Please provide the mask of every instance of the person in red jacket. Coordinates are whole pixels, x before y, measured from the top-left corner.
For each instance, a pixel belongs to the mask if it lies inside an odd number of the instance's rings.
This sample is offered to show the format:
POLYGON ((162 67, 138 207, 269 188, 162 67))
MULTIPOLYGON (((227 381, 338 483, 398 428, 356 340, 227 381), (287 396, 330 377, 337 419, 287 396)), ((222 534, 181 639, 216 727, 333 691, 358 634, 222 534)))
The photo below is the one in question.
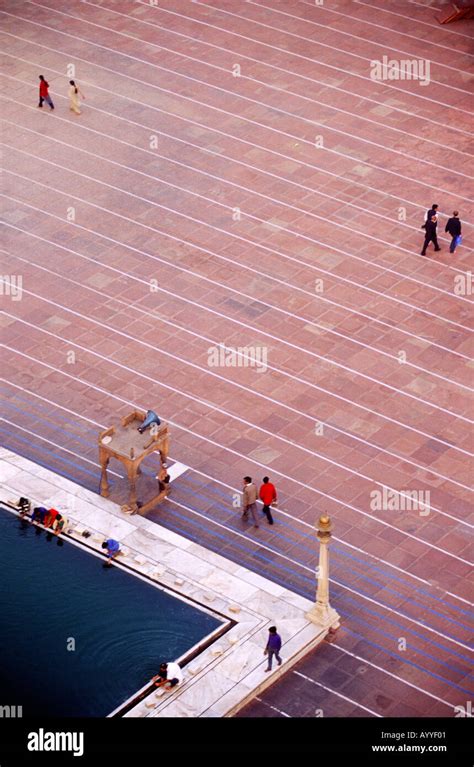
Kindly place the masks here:
POLYGON ((39 87, 39 102, 38 107, 42 108, 44 100, 49 105, 51 110, 54 110, 54 105, 50 96, 49 95, 49 84, 45 79, 43 75, 39 75, 40 84, 39 87))
POLYGON ((43 523, 45 528, 52 528, 57 519, 60 515, 58 511, 54 508, 50 508, 47 512, 43 523))
POLYGON ((268 477, 263 477, 263 483, 260 488, 259 493, 259 497, 263 504, 263 512, 266 516, 269 524, 273 526, 274 522, 270 509, 271 505, 277 501, 277 495, 275 487, 270 481, 268 477))

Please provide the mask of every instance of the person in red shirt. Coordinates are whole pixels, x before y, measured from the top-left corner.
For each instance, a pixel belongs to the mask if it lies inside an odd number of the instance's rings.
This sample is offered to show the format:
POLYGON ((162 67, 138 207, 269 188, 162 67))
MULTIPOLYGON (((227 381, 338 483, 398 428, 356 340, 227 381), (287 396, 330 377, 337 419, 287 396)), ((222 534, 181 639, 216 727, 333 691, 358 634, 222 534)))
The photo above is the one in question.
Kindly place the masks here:
POLYGON ((273 526, 274 522, 270 508, 272 504, 276 503, 277 497, 275 486, 270 482, 268 477, 263 477, 263 483, 260 488, 259 493, 259 497, 263 504, 263 512, 266 516, 269 524, 273 526))
POLYGON ((58 516, 60 516, 58 511, 53 508, 50 508, 47 513, 44 522, 44 527, 48 528, 52 528, 58 516))
POLYGON ((54 105, 50 96, 49 95, 49 84, 45 79, 43 75, 39 75, 40 84, 39 87, 39 105, 38 103, 39 108, 42 108, 44 100, 49 105, 51 110, 54 110, 54 105))

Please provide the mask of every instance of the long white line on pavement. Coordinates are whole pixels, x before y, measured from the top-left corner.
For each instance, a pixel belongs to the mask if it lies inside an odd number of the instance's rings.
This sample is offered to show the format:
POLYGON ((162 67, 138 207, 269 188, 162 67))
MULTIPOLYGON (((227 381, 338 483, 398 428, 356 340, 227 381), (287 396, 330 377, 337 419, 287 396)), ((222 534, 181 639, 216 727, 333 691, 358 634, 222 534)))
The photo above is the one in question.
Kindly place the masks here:
MULTIPOLYGON (((314 140, 310 141, 300 136, 286 132, 268 125, 232 112, 183 94, 153 84, 149 82, 127 75, 122 70, 121 77, 134 81, 178 98, 182 100, 191 102, 205 108, 262 128, 271 132, 276 133, 300 142, 314 148, 314 140)), ((417 178, 411 178, 381 165, 377 165, 357 157, 324 146, 320 148, 325 152, 342 157, 351 162, 357 162, 380 172, 432 189, 432 185, 417 178)), ((100 45, 84 38, 64 32, 60 32, 52 27, 32 21, 23 17, 10 14, 5 11, 0 11, 1 13, 50 30, 64 36, 71 37, 75 40, 80 40, 88 44, 145 64, 158 69, 165 69, 150 62, 145 62, 137 57, 123 53, 119 50, 100 45)), ((174 75, 222 92, 238 98, 239 95, 218 86, 211 85, 195 78, 180 74, 170 70, 166 70, 174 75)), ((281 112, 289 117, 313 124, 309 118, 298 117, 293 114, 263 103, 263 106, 276 112, 281 112)), ((442 191, 451 196, 451 190, 438 187, 438 191, 442 191)), ((458 193, 457 198, 470 202, 470 199, 458 193)), ((254 101, 246 97, 239 97, 245 100, 254 101)), ((450 105, 450 109, 461 109, 450 105)), ((55 52, 64 53, 57 48, 55 52)), ((100 66, 88 61, 93 66, 100 66)), ((77 56, 73 57, 78 60, 77 56)))
MULTIPOLYGON (((253 699, 276 712, 282 716, 287 718, 291 718, 291 716, 287 713, 277 708, 273 705, 270 704, 261 698, 258 697, 258 696, 253 699)), ((254 701, 250 701, 250 705, 252 702, 254 701)))
MULTIPOLYGON (((294 565, 314 574, 313 569, 295 560, 257 540, 251 539, 244 534, 232 529, 226 525, 195 510, 175 500, 169 496, 166 501, 194 515, 234 535, 247 541, 253 541, 259 548, 275 554, 294 565)), ((333 578, 330 579, 332 583, 349 592, 389 612, 418 626, 425 630, 438 636, 447 641, 457 645, 466 650, 472 653, 472 648, 457 640, 403 613, 353 589, 341 583, 333 578)), ((444 648, 447 653, 451 652, 446 648, 444 648)), ((75 454, 77 457, 82 458, 79 454, 75 454)))
MULTIPOLYGON (((160 154, 157 150, 152 150, 123 140, 90 127, 79 121, 74 123, 56 114, 54 120, 67 124, 70 132, 71 127, 90 132, 151 156, 155 159, 161 159, 170 164, 184 168, 192 172, 215 180, 244 192, 254 195, 289 209, 297 211, 314 218, 322 218, 310 210, 293 205, 284 200, 278 199, 215 174, 177 160, 169 155, 160 154)), ((258 173, 280 181, 297 189, 340 203, 343 208, 353 208, 361 212, 366 216, 379 218, 387 222, 387 216, 371 208, 365 208, 350 201, 343 200, 334 195, 330 195, 318 188, 312 188, 285 177, 229 156, 219 151, 218 158, 220 162, 224 159, 258 173)), ((156 129, 88 104, 88 109, 148 131, 154 131, 153 135, 164 136, 172 141, 194 148, 200 153, 205 153, 216 159, 217 155, 215 151, 156 129)), ((400 246, 352 228, 352 235, 359 234, 401 251, 419 260, 420 255, 400 246)), ((4 101, 16 104, 36 114, 38 108, 9 97, 3 94, 4 101)), ((395 218, 392 222, 393 226, 400 226, 418 234, 420 228, 395 218)), ((31 89, 31 82, 1 72, 0 75, 6 79, 21 83, 31 89)), ((444 264, 448 270, 464 274, 464 270, 444 264)), ((385 267, 373 261, 364 262, 386 271, 385 267)), ((67 100, 67 96, 55 95, 55 99, 67 100)), ((441 231, 437 238, 448 242, 441 231)), ((444 265, 437 262, 429 262, 430 266, 444 265)), ((342 227, 340 223, 334 222, 335 227, 342 227)), ((423 284, 430 285, 426 280, 423 284)), ((351 259, 353 254, 347 254, 351 259)), ((365 260, 357 256, 358 260, 365 260)), ((424 265, 429 265, 425 260, 424 265)))
MULTIPOLYGON (((258 25, 296 37, 306 42, 330 48, 345 55, 354 57, 370 63, 372 60, 365 56, 321 42, 312 38, 308 38, 298 34, 292 33, 287 30, 282 30, 249 17, 239 16, 250 24, 258 25)), ((100 24, 82 16, 75 16, 70 13, 59 11, 56 8, 37 2, 37 0, 28 0, 29 4, 47 9, 77 20, 83 23, 87 23, 120 35, 120 32, 111 27, 100 24)), ((261 5, 251 2, 251 0, 244 0, 249 6, 253 5, 266 11, 272 10, 275 14, 277 12, 306 24, 310 24, 327 29, 327 25, 315 22, 261 5)), ((128 14, 120 14, 108 7, 103 5, 99 5, 88 0, 83 0, 84 5, 88 5, 107 13, 115 13, 135 22, 140 20, 128 14)), ((334 32, 338 34, 344 35, 373 45, 382 47, 387 51, 387 45, 363 38, 335 27, 334 32)), ((450 65, 440 61, 431 60, 432 64, 452 70, 452 71, 464 74, 465 70, 450 65)), ((122 36, 147 44, 152 44, 147 41, 121 31, 122 36)), ((212 8, 214 12, 225 13, 227 12, 215 6, 208 6, 203 2, 199 2, 202 7, 212 8)), ((415 54, 406 52, 390 46, 390 51, 401 53, 414 58, 415 54)), ((192 23, 200 23, 195 17, 182 16, 192 23)), ((447 84, 432 79, 431 82, 445 86, 447 84)), ((200 38, 190 38, 195 42, 201 42, 200 38)), ((286 53, 291 55, 292 51, 285 51, 286 53)), ((230 30, 225 30, 226 33, 231 33, 230 30)), ((157 8, 166 12, 166 9, 157 8)), ((149 1, 146 5, 150 6, 149 1)), ((137 3, 143 5, 144 3, 137 3)))
MULTIPOLYGON (((329 274, 332 278, 355 285, 360 288, 376 295, 430 315, 461 328, 470 330, 469 327, 435 314, 421 307, 416 307, 403 300, 343 277, 297 257, 276 249, 268 247, 261 242, 250 239, 227 229, 220 227, 152 200, 96 178, 34 154, 3 142, 0 144, 7 147, 11 150, 61 169, 118 192, 135 198, 154 207, 161 209, 199 225, 220 233, 227 237, 244 242, 253 248, 263 250, 291 262, 297 263, 299 267, 305 266, 314 271, 329 274)), ((383 273, 394 273, 405 282, 412 281, 423 287, 440 293, 455 301, 462 301, 472 307, 472 301, 464 296, 456 294, 453 289, 448 290, 404 274, 390 268, 369 264, 366 259, 351 254, 350 258, 363 262, 364 267, 382 269, 383 273)), ((347 256, 344 250, 291 230, 286 230, 298 240, 308 240, 313 244, 320 245, 341 255, 347 256)), ((132 219, 127 219, 138 225, 156 232, 161 235, 169 237, 170 235, 157 228, 132 219)), ((115 212, 73 195, 69 196, 106 211, 114 215, 126 218, 115 212)), ((264 225, 268 225, 268 220, 260 219, 243 211, 244 218, 254 218, 264 225)), ((4 171, 23 178, 20 174, 5 169, 4 171)), ((62 194, 69 194, 53 187, 49 187, 62 194)), ((41 183, 30 178, 29 182, 41 185, 41 183)), ((211 198, 207 198, 207 202, 215 203, 211 198)), ((229 218, 231 218, 231 210, 229 206, 229 218)), ((142 173, 138 171, 134 171, 126 166, 132 172, 142 173)), ((274 228, 284 230, 283 226, 274 228)))
MULTIPOLYGON (((353 0, 353 2, 371 9, 372 13, 374 10, 398 16, 403 19, 405 25, 407 20, 406 14, 399 13, 392 10, 368 3, 361 0, 353 0)), ((459 32, 449 27, 443 27, 443 34, 447 33, 451 37, 456 36, 465 38, 471 41, 472 45, 472 37, 459 32)), ((439 24, 431 24, 418 18, 417 18, 415 22, 417 26, 420 24, 431 28, 432 31, 440 31, 439 24)), ((426 5, 423 3, 423 15, 426 19, 426 5)))
POLYGON ((302 673, 297 671, 292 671, 293 674, 300 677, 304 679, 312 684, 316 685, 344 700, 366 711, 376 717, 382 718, 382 715, 358 703, 352 699, 332 689, 313 679, 302 673))
MULTIPOLYGON (((471 328, 444 317, 435 314, 421 307, 415 307, 402 300, 347 279, 309 263, 240 236, 226 231, 198 219, 191 217, 129 192, 125 192, 119 188, 98 180, 74 170, 67 169, 63 166, 43 158, 35 159, 60 168, 65 171, 85 178, 95 183, 112 188, 120 193, 136 197, 141 200, 157 207, 161 207, 170 212, 188 219, 197 224, 209 227, 226 235, 245 242, 255 248, 267 251, 299 264, 299 266, 306 266, 313 271, 328 274, 334 279, 354 284, 358 288, 376 294, 379 299, 383 298, 407 306, 414 311, 420 312, 467 331, 472 332, 471 328)), ((212 252, 162 231, 155 227, 143 223, 65 191, 56 188, 51 185, 46 185, 34 179, 4 168, 3 172, 29 182, 38 186, 43 187, 108 213, 113 216, 124 219, 131 223, 159 234, 167 238, 185 243, 195 248, 215 256, 212 252)), ((463 301, 469 304, 473 303, 469 299, 450 293, 434 286, 430 286, 435 290, 445 293, 450 297, 463 301)), ((35 158, 35 155, 1 142, 0 146, 5 146, 21 154, 35 158)), ((211 280, 202 276, 201 279, 211 280)), ((235 261, 230 261, 235 266, 235 261)), ((161 260, 154 256, 155 260, 161 260)))
MULTIPOLYGON (((395 530, 401 535, 414 540, 429 548, 436 550, 446 556, 458 560, 472 568, 472 563, 431 543, 419 538, 408 532, 400 530, 384 520, 375 517, 348 503, 292 477, 291 478, 276 469, 272 469, 273 474, 284 477, 294 483, 328 499, 384 526, 395 530)), ((88 381, 68 373, 52 365, 11 347, 6 344, 0 345, 15 354, 63 375, 67 378, 76 381, 117 400, 141 409, 143 408, 88 381)), ((236 450, 198 433, 173 421, 166 419, 171 424, 182 431, 212 445, 248 461, 248 457, 236 450)), ((102 358, 106 362, 128 370, 136 376, 136 371, 106 358, 101 355, 85 350, 89 353, 102 358)), ((252 458, 252 463, 268 471, 268 466, 252 458)), ((149 378, 155 385, 163 386, 149 377, 140 374, 141 377, 149 378)), ((214 410, 214 406, 204 405, 214 410)), ((54 335, 42 329, 42 332, 54 335)), ((78 345, 68 341, 69 345, 78 345)))
MULTIPOLYGON (((191 41, 192 43, 216 49, 263 66, 266 66, 289 75, 320 85, 326 88, 340 92, 353 97, 355 95, 353 90, 347 90, 331 83, 301 74, 292 70, 288 70, 265 61, 251 57, 239 51, 235 51, 227 47, 220 46, 198 37, 198 38, 178 32, 168 26, 164 26, 140 19, 128 14, 120 14, 110 8, 106 8, 107 12, 123 16, 130 20, 152 27, 155 31, 158 30, 181 37, 191 41)), ((408 115, 412 118, 422 120, 436 125, 445 129, 452 130, 469 135, 469 131, 464 131, 453 126, 448 126, 437 121, 410 111, 402 109, 398 106, 393 105, 391 108, 393 111, 408 115)), ((383 106, 383 102, 365 95, 356 94, 361 100, 376 104, 378 107, 383 106)), ((201 23, 194 18, 186 16, 182 17, 192 22, 201 23)), ((92 6, 96 4, 82 0, 85 3, 92 6)), ((166 12, 165 8, 161 8, 154 9, 166 12)), ((96 6, 103 10, 104 6, 96 6)), ((324 66, 325 62, 320 62, 324 66)))
MULTIPOLYGON (((389 676, 400 681, 400 677, 366 659, 351 652, 334 642, 326 642, 328 646, 333 647, 344 653, 369 666, 376 669, 389 676)), ((454 710, 456 710, 456 706, 435 695, 407 680, 402 679, 403 683, 445 705, 454 710)))
MULTIPOLYGON (((252 17, 247 17, 221 9, 215 8, 199 0, 201 5, 219 12, 238 17, 249 22, 250 24, 254 24, 295 37, 303 41, 318 45, 322 45, 319 40, 276 27, 272 25, 260 21, 252 17)), ((409 56, 414 58, 415 54, 395 48, 384 43, 378 43, 375 41, 368 41, 364 38, 344 31, 338 27, 334 27, 334 33, 344 35, 377 46, 409 56)), ((272 9, 266 6, 256 3, 251 0, 246 0, 249 6, 253 5, 264 10, 282 14, 298 20, 306 25, 309 23, 327 30, 327 24, 322 24, 285 13, 277 9, 272 9)), ((324 46, 341 53, 345 55, 349 55, 370 63, 372 59, 342 48, 325 43, 324 46)), ((464 74, 465 70, 451 66, 439 61, 432 60, 433 64, 439 67, 444 67, 456 72, 464 74)), ((449 84, 431 79, 431 82, 447 87, 449 84)), ((469 92, 464 88, 455 88, 463 92, 469 92)), ((34 2, 35 6, 40 3, 34 2)), ((400 71, 399 67, 396 68, 400 71)))
MULTIPOLYGON (((309 56, 302 55, 288 49, 279 47, 248 36, 233 32, 228 29, 212 24, 162 8, 150 6, 147 2, 136 1, 141 5, 146 5, 152 9, 179 16, 194 23, 206 26, 257 44, 263 47, 272 49, 282 53, 286 56, 290 55, 311 62, 313 65, 317 63, 356 78, 373 83, 370 77, 336 66, 327 64, 309 56)), ((371 62, 368 58, 347 51, 343 49, 289 32, 238 14, 208 5, 201 0, 198 5, 212 10, 214 12, 226 14, 243 20, 252 25, 258 25, 322 47, 361 59, 365 62, 371 62)), ((446 102, 440 102, 418 93, 407 93, 395 86, 389 86, 399 94, 413 96, 446 107, 446 102)), ((470 115, 469 111, 457 108, 457 110, 470 115)), ((454 88, 464 93, 469 93, 469 91, 459 88, 454 88)), ((448 85, 434 81, 440 85, 448 88, 448 85)), ((388 85, 382 81, 381 85, 388 85)))
MULTIPOLYGON (((236 319, 224 315, 206 306, 206 311, 222 316, 229 321, 246 328, 253 333, 257 333, 285 346, 289 347, 300 353, 306 354, 329 366, 333 366, 352 375, 362 378, 396 393, 401 396, 420 403, 428 407, 439 411, 468 423, 474 423, 471 419, 461 414, 406 391, 341 363, 331 359, 325 355, 321 355, 305 347, 300 346, 282 338, 236 319)), ((46 185, 9 170, 4 170, 5 173, 22 178, 40 186, 70 197, 93 207, 102 207, 57 189, 51 185, 46 185)), ((105 211, 120 218, 124 218, 133 223, 133 219, 121 215, 105 208, 105 211)), ((157 231, 154 227, 150 227, 139 222, 135 222, 140 226, 157 231)), ((456 386, 472 391, 471 388, 456 382, 456 386)), ((290 312, 280 309, 283 313, 291 316, 290 312)), ((164 290, 157 285, 157 291, 164 290)), ((251 301, 256 300, 252 297, 247 296, 251 301)), ((156 260, 163 260, 156 257, 152 257, 156 260)), ((5 145, 0 142, 0 146, 5 145)), ((217 284, 222 287, 221 283, 217 284)))
MULTIPOLYGON (((305 324, 311 324, 329 335, 334 335, 347 341, 379 354, 390 359, 400 365, 400 359, 398 356, 358 340, 349 335, 340 332, 324 325, 308 319, 289 311, 285 310, 278 306, 260 300, 261 303, 296 319, 305 324)), ((473 393, 473 388, 455 380, 409 361, 407 358, 403 365, 408 368, 413 368, 448 383, 466 390, 473 393)), ((147 174, 131 169, 126 166, 107 159, 93 153, 78 148, 61 141, 57 142, 63 144, 76 152, 82 151, 98 159, 105 159, 105 161, 139 174, 156 181, 156 178, 147 174)), ((3 121, 18 128, 23 127, 8 121, 3 121)), ((251 295, 240 293, 250 300, 253 300, 251 295)), ((233 209, 225 204, 224 207, 230 211, 233 209)), ((42 135, 34 131, 30 131, 38 135, 42 135)), ((215 202, 208 198, 204 198, 211 202, 215 202)), ((331 362, 328 356, 324 358, 331 362)), ((170 186, 176 186, 171 183, 170 186)), ((253 215, 249 218, 255 218, 253 215)), ((220 202, 216 204, 222 205, 220 202)))
MULTIPOLYGON (((317 12, 322 15, 321 11, 331 13, 342 17, 350 24, 354 22, 368 26, 376 27, 385 31, 390 32, 398 37, 407 37, 413 39, 418 45, 429 45, 446 50, 452 54, 452 46, 447 46, 429 39, 418 37, 403 31, 394 29, 371 21, 361 16, 354 16, 321 5, 316 7, 317 12)), ((268 6, 263 6, 250 0, 245 1, 269 11, 281 12, 268 6)), ((299 0, 300 4, 315 9, 315 4, 306 0, 299 0)), ((314 24, 314 22, 307 18, 297 17, 293 17, 310 24, 314 24)), ((474 55, 466 51, 459 51, 459 54, 468 57, 474 57, 474 55)), ((366 38, 357 38, 372 44, 377 44, 374 40, 370 40, 366 38)), ((293 16, 291 14, 284 14, 293 16)))
MULTIPOLYGON (((224 52, 227 56, 232 55, 259 65, 291 76, 296 79, 300 79, 305 81, 341 92, 347 95, 354 96, 353 92, 326 82, 284 68, 252 57, 215 44, 182 33, 145 20, 136 18, 130 14, 124 14, 112 9, 101 6, 101 10, 106 10, 110 14, 125 18, 138 24, 150 27, 155 31, 159 30, 186 40, 196 44, 224 52)), ((447 146, 430 139, 372 119, 367 116, 336 107, 332 104, 312 99, 290 89, 279 89, 282 93, 293 95, 330 109, 334 111, 354 117, 361 121, 414 138, 441 148, 447 146)), ((211 63, 207 61, 188 56, 174 49, 164 48, 160 45, 163 50, 169 51, 176 55, 225 72, 229 74, 229 70, 211 63)), ((275 88, 268 83, 245 75, 241 72, 239 78, 260 84, 273 89, 275 88)), ((438 125, 438 121, 433 121, 412 113, 408 113, 414 118, 419 118, 438 125)), ((449 151, 470 156, 468 153, 450 146, 449 151)), ((381 102, 364 96, 363 99, 381 106, 381 102)), ((404 111, 393 107, 394 111, 406 112, 404 111)), ((92 3, 86 3, 91 6, 99 7, 92 3)), ((451 53, 451 48, 444 46, 439 46, 448 49, 451 53)), ((449 130, 458 130, 450 126, 449 130)))
MULTIPOLYGON (((288 117, 322 127, 327 131, 343 135, 364 143, 369 144, 385 151, 393 153, 413 161, 428 165, 458 175, 470 178, 470 174, 465 174, 455 169, 443 166, 428 159, 418 157, 389 146, 388 142, 380 144, 376 142, 317 121, 308 119, 293 112, 289 112, 260 100, 247 97, 240 93, 216 86, 204 80, 197 80, 174 70, 163 67, 141 58, 120 52, 121 54, 147 65, 164 71, 169 74, 199 82, 206 87, 215 89, 249 102, 271 109, 288 117)), ((91 21, 56 9, 50 9, 54 12, 104 30, 110 34, 116 34, 136 41, 146 46, 159 48, 160 52, 165 51, 198 64, 215 69, 229 77, 230 73, 228 69, 174 50, 148 41, 91 21)), ((258 79, 249 77, 240 72, 239 79, 243 81, 248 81, 281 94, 285 97, 291 96, 295 98, 307 101, 314 106, 314 104, 348 114, 353 114, 295 92, 287 90, 258 79)), ((352 157, 339 151, 326 147, 327 151, 346 157, 352 157)))
MULTIPOLYGON (((52 441, 44 437, 37 433, 23 427, 18 424, 18 422, 13 422, 2 416, 0 416, 0 421, 2 421, 10 426, 12 426, 14 430, 20 430, 45 442, 61 450, 81 459, 97 468, 101 468, 100 464, 87 458, 52 441)), ((122 479, 125 477, 109 468, 108 472, 122 479)))
MULTIPOLYGON (((312 298, 317 298, 318 302, 327 303, 352 315, 363 317, 369 321, 380 325, 387 328, 392 332, 396 332, 421 341, 425 344, 435 347, 466 360, 470 361, 471 357, 449 348, 438 343, 432 338, 426 338, 394 325, 352 307, 346 306, 324 296, 320 293, 317 294, 294 284, 289 283, 276 277, 272 274, 266 274, 248 265, 236 262, 211 251, 206 250, 198 246, 191 245, 196 249, 214 256, 219 259, 257 275, 299 292, 312 298)), ((8 195, 4 195, 6 198, 21 204, 34 210, 43 212, 43 214, 63 222, 64 219, 48 211, 43 210, 23 201, 17 199, 8 195)), ((69 222, 75 225, 99 236, 104 237, 103 235, 88 229, 77 224, 77 222, 69 222)), ((179 242, 186 243, 178 238, 170 237, 171 238, 179 242)), ((465 277, 467 280, 467 274, 463 271, 459 270, 465 277)), ((123 243, 122 243, 124 247, 132 247, 123 243)), ((241 295, 246 295, 239 291, 235 291, 241 295)), ((152 254, 144 254, 150 258, 152 254)), ((32 232, 27 233, 34 237, 32 232)), ((169 237, 165 232, 163 236, 169 237)), ((333 275, 337 281, 337 275, 333 275)), ((222 287, 228 288, 222 283, 222 287)), ((305 322, 311 321, 305 318, 305 322)), ((173 263, 168 265, 174 267, 173 263)))
MULTIPOLYGON (((71 149, 75 152, 79 151, 131 172, 178 190, 186 194, 209 202, 213 205, 226 209, 231 216, 235 210, 235 205, 225 203, 192 190, 188 186, 184 187, 166 180, 162 177, 150 174, 133 167, 80 147, 76 144, 72 145, 53 136, 3 118, 3 123, 33 134, 71 149)), ((408 282, 413 281, 425 288, 441 290, 452 298, 453 290, 447 290, 426 281, 418 279, 411 275, 406 275, 388 267, 382 266, 357 255, 347 253, 347 257, 361 262, 368 267, 381 269, 383 273, 390 273, 403 277, 408 282)), ((267 200, 273 203, 296 211, 308 217, 322 221, 327 224, 328 219, 313 212, 278 200, 269 196, 227 181, 203 171, 198 171, 202 174, 244 190, 249 193, 267 200)), ((412 256, 413 252, 405 248, 388 242, 365 232, 359 232, 352 227, 335 221, 333 225, 350 233, 352 239, 357 235, 400 251, 412 256)), ((141 149, 127 142, 119 141, 131 148, 146 152, 155 158, 193 170, 190 166, 162 155, 156 151, 141 149)), ((309 237, 287 227, 272 222, 274 229, 294 235, 298 239, 307 239, 314 243, 320 244, 313 237, 309 237)), ((245 209, 240 208, 240 215, 266 225, 268 221, 252 214, 245 209)), ((61 121, 70 125, 69 121, 56 115, 55 122, 61 121)), ((89 129, 109 139, 114 137, 89 129)), ((25 106, 32 111, 37 111, 37 107, 25 106)), ((184 214, 172 208, 172 210, 179 215, 184 214)), ((14 99, 5 99, 10 102, 14 99)))
MULTIPOLYGON (((451 449, 462 453, 469 456, 474 455, 463 448, 456 446, 451 442, 447 441, 383 414, 368 407, 357 403, 345 397, 285 371, 267 364, 268 368, 307 386, 337 399, 357 408, 414 432, 435 441, 445 445, 451 449)), ((235 323, 246 326, 245 324, 231 318, 207 307, 185 298, 163 288, 159 288, 159 291, 169 294, 174 299, 178 299, 197 308, 235 323)), ((101 234, 94 232, 96 235, 113 242, 126 248, 159 261, 163 260, 131 246, 127 245, 101 234)), ((165 264, 185 272, 191 271, 174 265, 164 261, 165 264)), ((69 226, 75 226, 86 231, 91 231, 86 228, 70 222, 69 226)), ((10 198, 28 207, 36 208, 14 198, 10 198)), ((6 224, 7 227, 23 231, 11 224, 6 224)), ((149 281, 144 281, 149 288, 149 281)), ((27 233, 31 236, 36 236, 29 233, 27 233)), ((52 216, 56 218, 60 217, 52 216)))
MULTIPOLYGON (((192 331, 164 318, 158 314, 146 310, 134 304, 130 304, 107 293, 103 290, 99 290, 54 271, 20 256, 13 256, 17 259, 78 286, 96 294, 102 299, 106 298, 138 313, 186 333, 202 340, 208 344, 218 344, 217 340, 192 331)), ((319 423, 328 428, 371 447, 377 452, 389 455, 395 459, 447 481, 471 492, 471 487, 438 472, 431 467, 424 466, 415 462, 404 456, 397 454, 343 429, 334 426, 320 419, 319 423)), ((281 407, 314 423, 314 418, 307 413, 249 387, 243 385, 222 376, 218 376, 223 381, 281 407)), ((141 281, 133 275, 130 275, 112 267, 106 266, 106 268, 126 276, 128 279, 141 281)), ((93 259, 85 256, 83 258, 95 264, 98 262, 93 259)), ((57 246, 71 253, 70 249, 63 246, 57 246)), ((0 248, 0 252, 9 255, 7 251, 0 248)), ((205 371, 201 368, 205 373, 210 372, 208 367, 205 371)), ((55 247, 54 242, 49 243, 55 247)), ((225 349, 229 348, 224 345, 225 349)))
MULTIPOLYGON (((339 173, 335 173, 308 162, 306 162, 300 158, 295 158, 262 145, 226 132, 215 127, 210 127, 208 123, 203 123, 160 108, 139 100, 131 98, 121 92, 113 94, 119 99, 122 99, 150 110, 155 111, 168 116, 175 120, 181 121, 218 134, 230 139, 235 143, 239 143, 259 149, 267 153, 290 161, 300 166, 312 169, 319 173, 329 176, 338 180, 339 183, 344 182, 349 183, 353 186, 362 188, 380 195, 394 199, 399 204, 403 202, 412 205, 417 208, 423 208, 423 205, 394 194, 352 179, 346 178, 339 173)), ((123 117, 117 114, 112 113, 93 107, 89 107, 95 111, 101 112, 119 120, 124 120, 132 124, 141 126, 141 124, 123 117)), ((30 45, 34 45, 52 51, 49 47, 36 42, 32 43, 28 40, 4 31, 0 33, 20 40, 26 42, 30 45)), ((111 90, 98 86, 95 81, 82 80, 82 82, 94 89, 110 95, 111 90)), ((37 68, 39 64, 23 58, 2 51, 3 55, 28 64, 37 68)), ((208 151, 212 154, 219 157, 223 156, 235 163, 239 163, 238 159, 229 158, 225 155, 202 148, 202 151, 208 151)), ((115 71, 97 64, 92 64, 94 66, 116 74, 115 71)), ((62 71, 56 70, 50 66, 48 70, 62 76, 62 71)), ((87 64, 91 64, 88 60, 83 60, 76 56, 74 60, 80 60, 87 64)), ((149 129, 158 134, 162 133, 153 127, 149 129)), ((421 255, 413 253, 412 257, 422 258, 421 255)), ((261 173, 265 173, 265 170, 257 169, 261 173)), ((471 226, 470 222, 463 221, 466 223, 471 226)), ((196 145, 189 143, 190 147, 196 145)), ((314 189, 310 191, 317 193, 314 189)), ((448 266, 448 269, 455 269, 448 266)), ((291 183, 288 179, 286 183, 291 183)), ((176 138, 177 141, 181 139, 176 138)))
MULTIPOLYGON (((340 538, 333 536, 333 540, 361 554, 403 574, 408 577, 426 585, 468 605, 473 608, 474 603, 458 595, 435 586, 429 581, 383 559, 340 538)), ((30 390, 4 378, 0 377, 0 381, 7 385, 45 402, 95 426, 105 430, 106 426, 92 419, 65 406, 51 400, 30 390)), ((190 467, 191 471, 201 476, 210 481, 220 485, 228 489, 233 493, 240 492, 238 489, 221 480, 206 473, 201 470, 194 467, 190 467)), ((279 514, 309 529, 314 533, 314 526, 285 511, 280 506, 279 514)), ((176 460, 171 456, 171 460, 176 460)))
MULTIPOLYGON (((48 299, 44 296, 22 288, 25 293, 66 312, 80 318, 112 333, 121 336, 152 350, 206 374, 228 383, 224 377, 207 369, 164 350, 148 342, 139 339, 104 322, 93 319, 90 314, 86 315, 68 308, 57 301, 48 299)), ((411 500, 411 496, 402 490, 397 490, 387 483, 380 482, 369 476, 327 457, 320 453, 255 424, 211 403, 212 408, 231 419, 237 420, 248 427, 253 428, 286 443, 288 445, 295 448, 371 483, 394 492, 398 496, 411 500)), ((5 312, 5 316, 15 319, 31 327, 42 331, 65 343, 69 343, 91 354, 96 353, 57 334, 53 333, 25 320, 5 312)), ((428 513, 432 511, 455 521, 460 524, 472 529, 474 526, 469 523, 443 511, 432 503, 426 504, 420 501, 417 505, 423 507, 428 513)), ((210 407, 205 401, 197 399, 193 395, 165 384, 160 384, 176 393, 210 407)), ((143 376, 140 372, 136 370, 136 375, 143 376)))

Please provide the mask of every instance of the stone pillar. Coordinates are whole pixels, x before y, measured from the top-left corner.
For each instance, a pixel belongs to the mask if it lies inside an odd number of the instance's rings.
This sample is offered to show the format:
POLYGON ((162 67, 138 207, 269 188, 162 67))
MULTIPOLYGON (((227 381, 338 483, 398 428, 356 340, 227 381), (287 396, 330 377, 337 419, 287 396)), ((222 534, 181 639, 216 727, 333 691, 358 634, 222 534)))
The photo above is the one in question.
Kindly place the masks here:
POLYGON ((340 626, 340 617, 336 611, 330 606, 329 599, 329 552, 328 547, 330 542, 332 526, 330 519, 326 516, 321 516, 316 527, 318 539, 320 543, 319 564, 317 571, 318 580, 315 606, 305 615, 310 621, 324 628, 335 630, 340 626))

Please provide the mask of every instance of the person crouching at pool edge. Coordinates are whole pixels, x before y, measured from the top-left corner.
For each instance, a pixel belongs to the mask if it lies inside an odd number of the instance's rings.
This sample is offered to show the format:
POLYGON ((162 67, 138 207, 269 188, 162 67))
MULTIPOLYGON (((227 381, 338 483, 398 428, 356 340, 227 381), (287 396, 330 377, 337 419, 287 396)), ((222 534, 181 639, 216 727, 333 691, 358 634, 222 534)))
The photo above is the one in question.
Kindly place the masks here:
POLYGON ((156 676, 152 678, 152 682, 154 682, 156 687, 162 687, 167 685, 166 689, 170 690, 181 682, 183 678, 183 674, 179 664, 175 662, 160 664, 159 672, 156 676))
POLYGON ((44 524, 45 519, 48 513, 47 509, 44 507, 35 507, 32 514, 31 519, 32 524, 44 524))
POLYGON ((107 550, 107 565, 112 565, 112 559, 116 558, 120 552, 120 546, 119 542, 113 539, 108 539, 102 543, 102 548, 107 550))
POLYGON ((25 515, 31 511, 31 503, 27 498, 21 497, 20 498, 18 503, 19 513, 20 517, 24 517, 25 515))
POLYGON ((45 528, 53 528, 55 522, 56 522, 57 518, 61 516, 57 510, 51 507, 47 512, 43 523, 45 528))
POLYGON ((55 535, 58 536, 63 532, 67 523, 67 518, 62 514, 58 514, 52 526, 55 535))

